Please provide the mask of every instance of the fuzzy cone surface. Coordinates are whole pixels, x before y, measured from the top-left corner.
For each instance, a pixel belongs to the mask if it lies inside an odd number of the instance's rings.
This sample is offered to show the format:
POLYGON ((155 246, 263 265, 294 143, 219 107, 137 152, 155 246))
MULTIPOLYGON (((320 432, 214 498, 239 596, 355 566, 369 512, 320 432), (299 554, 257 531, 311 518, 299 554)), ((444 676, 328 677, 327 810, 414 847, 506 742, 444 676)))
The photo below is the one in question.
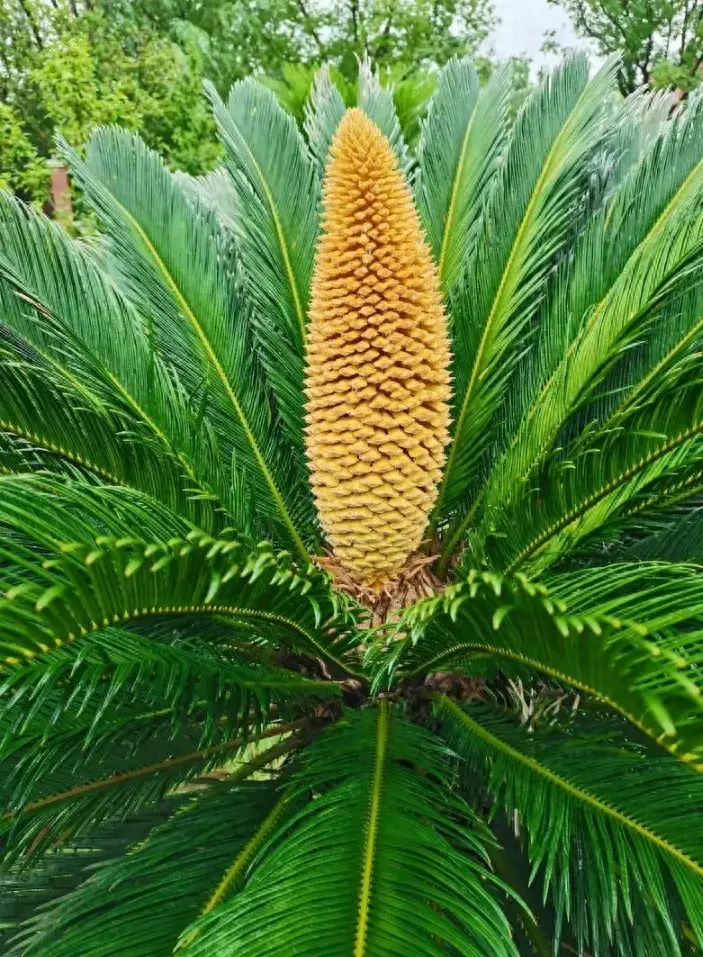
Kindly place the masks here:
POLYGON ((332 144, 324 184, 324 219, 313 281, 307 354, 307 450, 319 515, 337 559, 359 584, 379 589, 399 574, 408 555, 418 547, 437 493, 448 439, 450 386, 448 333, 437 273, 408 187, 388 140, 362 111, 354 108, 346 113, 332 144))

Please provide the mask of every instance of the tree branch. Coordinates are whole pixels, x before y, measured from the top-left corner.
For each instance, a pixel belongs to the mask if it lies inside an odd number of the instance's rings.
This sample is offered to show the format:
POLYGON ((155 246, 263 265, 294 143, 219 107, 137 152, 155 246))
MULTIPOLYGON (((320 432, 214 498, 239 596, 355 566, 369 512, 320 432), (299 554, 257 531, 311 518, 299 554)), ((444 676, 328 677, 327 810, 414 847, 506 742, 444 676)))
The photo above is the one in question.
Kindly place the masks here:
POLYGON ((43 49, 43 41, 36 21, 29 5, 28 0, 19 0, 22 9, 24 13, 32 34, 39 49, 43 49))

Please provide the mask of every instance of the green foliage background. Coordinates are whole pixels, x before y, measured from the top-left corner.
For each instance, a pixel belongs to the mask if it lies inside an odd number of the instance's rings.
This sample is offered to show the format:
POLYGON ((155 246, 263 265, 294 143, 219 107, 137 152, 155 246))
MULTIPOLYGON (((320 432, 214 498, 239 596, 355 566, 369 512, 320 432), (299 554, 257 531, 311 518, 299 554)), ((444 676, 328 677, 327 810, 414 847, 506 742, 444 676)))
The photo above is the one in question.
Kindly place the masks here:
MULTIPOLYGON (((195 175, 215 167, 220 150, 202 88, 203 79, 210 79, 222 94, 237 80, 252 73, 264 75, 285 106, 302 122, 302 104, 309 93, 315 69, 322 61, 333 64, 333 78, 348 105, 354 104, 358 63, 367 52, 378 66, 384 85, 393 85, 396 107, 408 141, 417 140, 420 121, 436 83, 435 70, 456 54, 475 53, 493 23, 490 0, 405 0, 401 4, 380 0, 354 0, 342 10, 335 4, 318 4, 312 13, 306 4, 289 0, 259 0, 245 4, 216 0, 176 3, 171 0, 51 0, 7 0, 0 11, 0 184, 27 200, 43 205, 49 198, 50 169, 46 162, 54 154, 56 133, 80 149, 97 125, 116 124, 138 133, 174 167, 195 175)), ((487 60, 482 65, 485 79, 492 68, 487 60)))

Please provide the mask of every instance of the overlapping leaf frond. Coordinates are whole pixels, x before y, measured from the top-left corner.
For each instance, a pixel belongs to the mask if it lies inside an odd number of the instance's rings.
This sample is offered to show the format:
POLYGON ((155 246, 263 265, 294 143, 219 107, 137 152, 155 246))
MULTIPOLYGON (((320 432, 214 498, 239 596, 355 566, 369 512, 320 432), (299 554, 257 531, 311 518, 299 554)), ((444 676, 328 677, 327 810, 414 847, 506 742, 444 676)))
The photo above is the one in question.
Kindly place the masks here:
POLYGON ((29 870, 21 865, 0 876, 0 945, 6 953, 10 951, 10 941, 17 933, 24 922, 34 917, 40 908, 73 891, 89 877, 93 867, 123 854, 127 847, 142 840, 152 828, 165 822, 181 802, 176 798, 170 798, 160 805, 126 821, 113 821, 100 828, 96 828, 84 840, 66 841, 61 851, 45 856, 40 867, 29 870))
POLYGON ((4 769, 10 773, 3 787, 3 813, 0 819, 3 870, 15 868, 18 862, 37 864, 46 853, 60 847, 70 837, 89 834, 92 829, 114 819, 126 820, 161 802, 167 795, 183 793, 194 779, 229 776, 230 780, 245 779, 303 745, 309 738, 308 719, 269 726, 254 740, 240 736, 205 748, 197 746, 198 727, 186 724, 174 735, 164 715, 131 712, 114 721, 112 729, 95 737, 86 749, 74 745, 67 731, 50 738, 44 750, 22 752, 4 759, 4 769), (61 745, 66 745, 66 757, 61 757, 61 745))
POLYGON ((440 73, 437 89, 431 100, 418 147, 418 166, 415 183, 415 194, 420 216, 436 261, 442 287, 449 290, 459 278, 474 241, 481 214, 500 159, 507 135, 508 103, 510 76, 508 68, 496 71, 483 91, 479 92, 479 78, 471 60, 451 60, 440 73))
MULTIPOLYGON (((585 408, 580 425, 590 427, 581 445, 591 447, 594 457, 614 427, 622 426, 633 440, 633 456, 621 472, 627 473, 640 462, 638 443, 646 424, 626 420, 622 410, 636 414, 646 397, 670 402, 665 389, 677 387, 682 365, 694 350, 700 333, 700 297, 694 287, 698 281, 702 257, 703 149, 700 118, 703 100, 697 99, 656 138, 601 211, 592 218, 564 272, 542 324, 540 348, 535 352, 536 385, 526 387, 526 409, 516 428, 513 442, 491 477, 485 499, 484 534, 490 534, 493 525, 502 526, 502 509, 527 510, 536 486, 548 497, 556 488, 540 481, 539 471, 550 457, 557 464, 569 457, 560 455, 566 426, 585 408)), ((688 392, 680 412, 695 415, 695 392, 688 392)), ((671 434, 663 432, 662 446, 679 436, 674 424, 671 434)), ((654 426, 647 431, 657 433, 656 413, 651 413, 654 426)), ((592 491, 585 482, 586 496, 592 491)))
POLYGON ((61 229, 6 196, 0 200, 0 266, 3 381, 8 383, 2 398, 3 431, 88 469, 110 481, 131 479, 139 487, 168 501, 174 488, 182 487, 181 504, 193 515, 186 499, 208 499, 229 511, 236 491, 222 479, 214 440, 176 380, 156 358, 134 312, 61 229), (130 471, 130 459, 142 457, 143 469, 130 471), (154 459, 161 461, 162 484, 154 472, 154 459), (54 408, 65 397, 65 409, 54 408), (100 422, 110 422, 104 435, 100 422))
POLYGON ((243 890, 207 918, 184 953, 198 957, 219 953, 259 954, 263 939, 272 952, 285 950, 313 955, 348 954, 363 957, 397 952, 399 947, 427 957, 437 954, 516 955, 504 918, 494 898, 497 886, 489 872, 484 842, 489 838, 482 824, 465 803, 451 794, 452 764, 442 746, 426 732, 401 719, 385 702, 321 737, 306 751, 296 787, 317 794, 281 832, 253 872, 243 890), (291 920, 291 908, 301 918, 291 920))
POLYGON ((1 478, 0 521, 10 533, 2 543, 0 573, 9 589, 1 600, 0 619, 2 657, 10 667, 85 634, 120 624, 180 615, 223 615, 266 628, 276 625, 281 643, 335 663, 343 671, 350 666, 344 660, 354 642, 354 626, 330 588, 327 577, 312 566, 297 571, 289 552, 276 552, 265 542, 254 549, 237 538, 216 538, 187 526, 167 509, 126 490, 61 484, 12 476, 1 478))
POLYGON ((613 138, 608 148, 597 157, 596 170, 607 198, 620 184, 656 138, 661 135, 676 106, 675 99, 671 91, 661 90, 652 91, 642 86, 629 96, 615 114, 617 119, 613 138))
MULTIPOLYGON (((252 343, 248 308, 239 293, 232 249, 213 213, 193 205, 156 153, 148 149, 139 138, 113 127, 96 131, 88 145, 85 163, 64 144, 63 149, 77 182, 98 215, 109 241, 107 266, 144 320, 150 345, 177 373, 189 395, 199 397, 199 414, 212 424, 231 484, 242 483, 245 490, 239 502, 256 497, 259 517, 301 556, 307 555, 300 530, 311 527, 310 498, 303 483, 293 480, 294 470, 281 440, 280 431, 272 427, 272 408, 252 343)), ((241 525, 248 520, 241 510, 235 517, 241 525)))
POLYGON ((625 559, 670 561, 679 562, 693 562, 703 565, 703 520, 700 497, 697 496, 663 513, 659 512, 656 521, 647 524, 639 530, 641 534, 625 546, 617 557, 625 559))
POLYGON ((130 418, 126 410, 112 410, 101 403, 101 398, 77 384, 61 369, 6 327, 0 334, 0 367, 4 386, 0 398, 0 428, 3 434, 0 466, 4 472, 20 473, 42 471, 132 488, 149 494, 204 529, 214 531, 227 525, 227 516, 213 492, 198 486, 188 466, 154 434, 146 431, 143 422, 130 418))
POLYGON ((303 459, 303 372, 308 300, 319 222, 320 176, 294 120, 282 107, 273 92, 249 78, 234 85, 226 107, 212 86, 208 87, 233 186, 237 243, 241 252, 241 265, 247 297, 254 307, 252 319, 256 340, 297 465, 296 482, 305 485, 306 473, 303 459))
MULTIPOLYGON (((553 267, 572 235, 574 218, 587 190, 593 158, 610 126, 602 123, 614 82, 616 63, 609 61, 589 83, 587 58, 574 55, 552 74, 527 101, 518 118, 475 243, 474 254, 466 264, 463 283, 450 307, 454 333, 454 373, 456 382, 454 432, 436 510, 440 516, 447 507, 455 505, 468 493, 486 443, 487 428, 499 406, 511 367, 525 348, 525 330, 553 267)), ((462 532, 452 529, 446 550, 452 551, 462 532)))
POLYGON ((629 565, 630 581, 624 569, 618 579, 616 566, 608 566, 609 584, 601 576, 599 593, 587 570, 578 578, 556 576, 547 583, 533 582, 519 574, 510 579, 473 569, 465 581, 447 588, 442 596, 418 602, 400 621, 399 631, 407 637, 396 642, 384 656, 378 681, 384 673, 413 679, 436 671, 456 669, 482 674, 487 664, 521 675, 538 674, 593 696, 628 719, 635 727, 683 761, 703 771, 703 713, 700 666, 702 652, 700 598, 703 581, 696 566, 654 566, 636 578, 640 591, 629 607, 623 598, 618 605, 616 580, 625 594, 637 574, 629 565), (589 583, 595 588, 592 602, 578 596, 589 592, 589 583), (684 623, 695 627, 683 631, 684 623))
POLYGON ((626 533, 631 520, 670 506, 675 501, 695 495, 701 481, 703 466, 703 393, 701 389, 700 346, 680 342, 690 337, 685 333, 646 380, 641 380, 626 398, 621 399, 602 426, 592 425, 562 447, 530 481, 531 489, 505 507, 491 534, 489 552, 496 565, 513 569, 529 564, 532 568, 545 566, 574 551, 580 540, 602 534, 609 524, 626 533))
POLYGON ((194 717, 202 723, 202 745, 208 745, 265 724, 272 717, 291 716, 298 706, 332 700, 340 694, 339 686, 331 680, 315 680, 277 666, 277 655, 263 643, 243 642, 235 621, 231 626, 224 618, 203 624, 194 616, 190 624, 177 629, 169 619, 143 633, 112 627, 34 658, 27 665, 5 671, 0 680, 0 726, 7 725, 5 736, 33 736, 41 744, 42 735, 63 715, 78 743, 86 743, 123 704, 172 714, 174 727, 184 719, 194 717))
MULTIPOLYGON (((222 880, 231 870, 233 862, 241 862, 242 876, 255 852, 250 840, 268 821, 271 827, 280 816, 280 803, 275 782, 232 783, 226 780, 191 798, 169 821, 154 828, 145 840, 132 848, 120 859, 105 863, 76 890, 44 907, 22 934, 11 953, 57 957, 77 952, 119 957, 171 957, 180 935, 206 907, 222 880)), ((236 890, 237 883, 233 875, 227 889, 236 890)))
POLYGON ((243 745, 242 738, 206 748, 198 747, 199 730, 196 724, 184 722, 174 733, 169 712, 123 707, 89 741, 62 723, 44 739, 21 737, 5 747, 0 765, 3 773, 0 839, 2 868, 6 871, 21 859, 37 858, 61 843, 62 837, 86 832, 92 827, 114 817, 127 817, 160 800, 168 793, 205 769, 226 760, 243 745))
POLYGON ((469 774, 484 773, 484 785, 524 835, 533 877, 540 873, 555 910, 555 939, 559 941, 564 921, 570 923, 581 950, 622 955, 682 954, 683 918, 701 946, 703 942, 703 833, 697 825, 703 803, 702 779, 677 761, 628 742, 622 735, 622 727, 610 721, 579 713, 550 727, 521 727, 514 717, 488 705, 461 706, 444 698, 438 704, 448 739, 467 761, 469 774))
POLYGON ((333 137, 346 109, 342 96, 332 79, 329 65, 324 65, 315 75, 308 100, 305 105, 304 127, 310 150, 317 164, 320 174, 324 174, 328 153, 333 137))
MULTIPOLYGON (((539 393, 564 357, 565 352, 582 327, 592 324, 595 309, 604 310, 609 303, 603 302, 627 268, 639 282, 646 281, 641 257, 653 254, 655 245, 666 242, 666 232, 679 210, 694 198, 700 186, 703 145, 700 129, 700 119, 703 100, 695 96, 673 120, 660 126, 658 135, 647 137, 645 147, 603 209, 595 215, 575 247, 572 260, 564 265, 560 283, 541 324, 539 358, 536 364, 539 377, 528 385, 539 393)), ((659 285, 657 277, 648 281, 645 293, 659 285)), ((631 312, 620 318, 623 325, 635 314, 631 312)), ((626 120, 619 130, 630 128, 626 120)), ((663 327, 657 334, 666 335, 663 327)))

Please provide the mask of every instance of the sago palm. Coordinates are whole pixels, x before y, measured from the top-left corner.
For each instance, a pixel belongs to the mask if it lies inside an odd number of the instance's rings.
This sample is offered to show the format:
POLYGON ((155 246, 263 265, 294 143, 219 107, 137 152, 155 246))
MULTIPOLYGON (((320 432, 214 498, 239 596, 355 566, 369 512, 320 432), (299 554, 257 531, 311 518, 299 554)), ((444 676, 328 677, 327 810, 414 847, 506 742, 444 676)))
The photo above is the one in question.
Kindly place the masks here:
POLYGON ((703 97, 674 112, 666 96, 618 98, 612 61, 589 80, 586 60, 575 55, 544 80, 511 124, 508 78, 498 73, 482 91, 469 62, 452 61, 441 74, 415 157, 404 147, 390 97, 364 66, 358 108, 347 112, 324 71, 313 85, 303 137, 269 91, 250 80, 235 85, 226 107, 211 90, 227 168, 200 180, 172 174, 136 137, 114 128, 96 131, 83 158, 60 146, 101 232, 79 241, 6 195, 0 206, 0 576, 0 815, 3 954, 51 957, 406 957, 578 954, 666 957, 700 952, 703 941, 703 430, 703 97))

